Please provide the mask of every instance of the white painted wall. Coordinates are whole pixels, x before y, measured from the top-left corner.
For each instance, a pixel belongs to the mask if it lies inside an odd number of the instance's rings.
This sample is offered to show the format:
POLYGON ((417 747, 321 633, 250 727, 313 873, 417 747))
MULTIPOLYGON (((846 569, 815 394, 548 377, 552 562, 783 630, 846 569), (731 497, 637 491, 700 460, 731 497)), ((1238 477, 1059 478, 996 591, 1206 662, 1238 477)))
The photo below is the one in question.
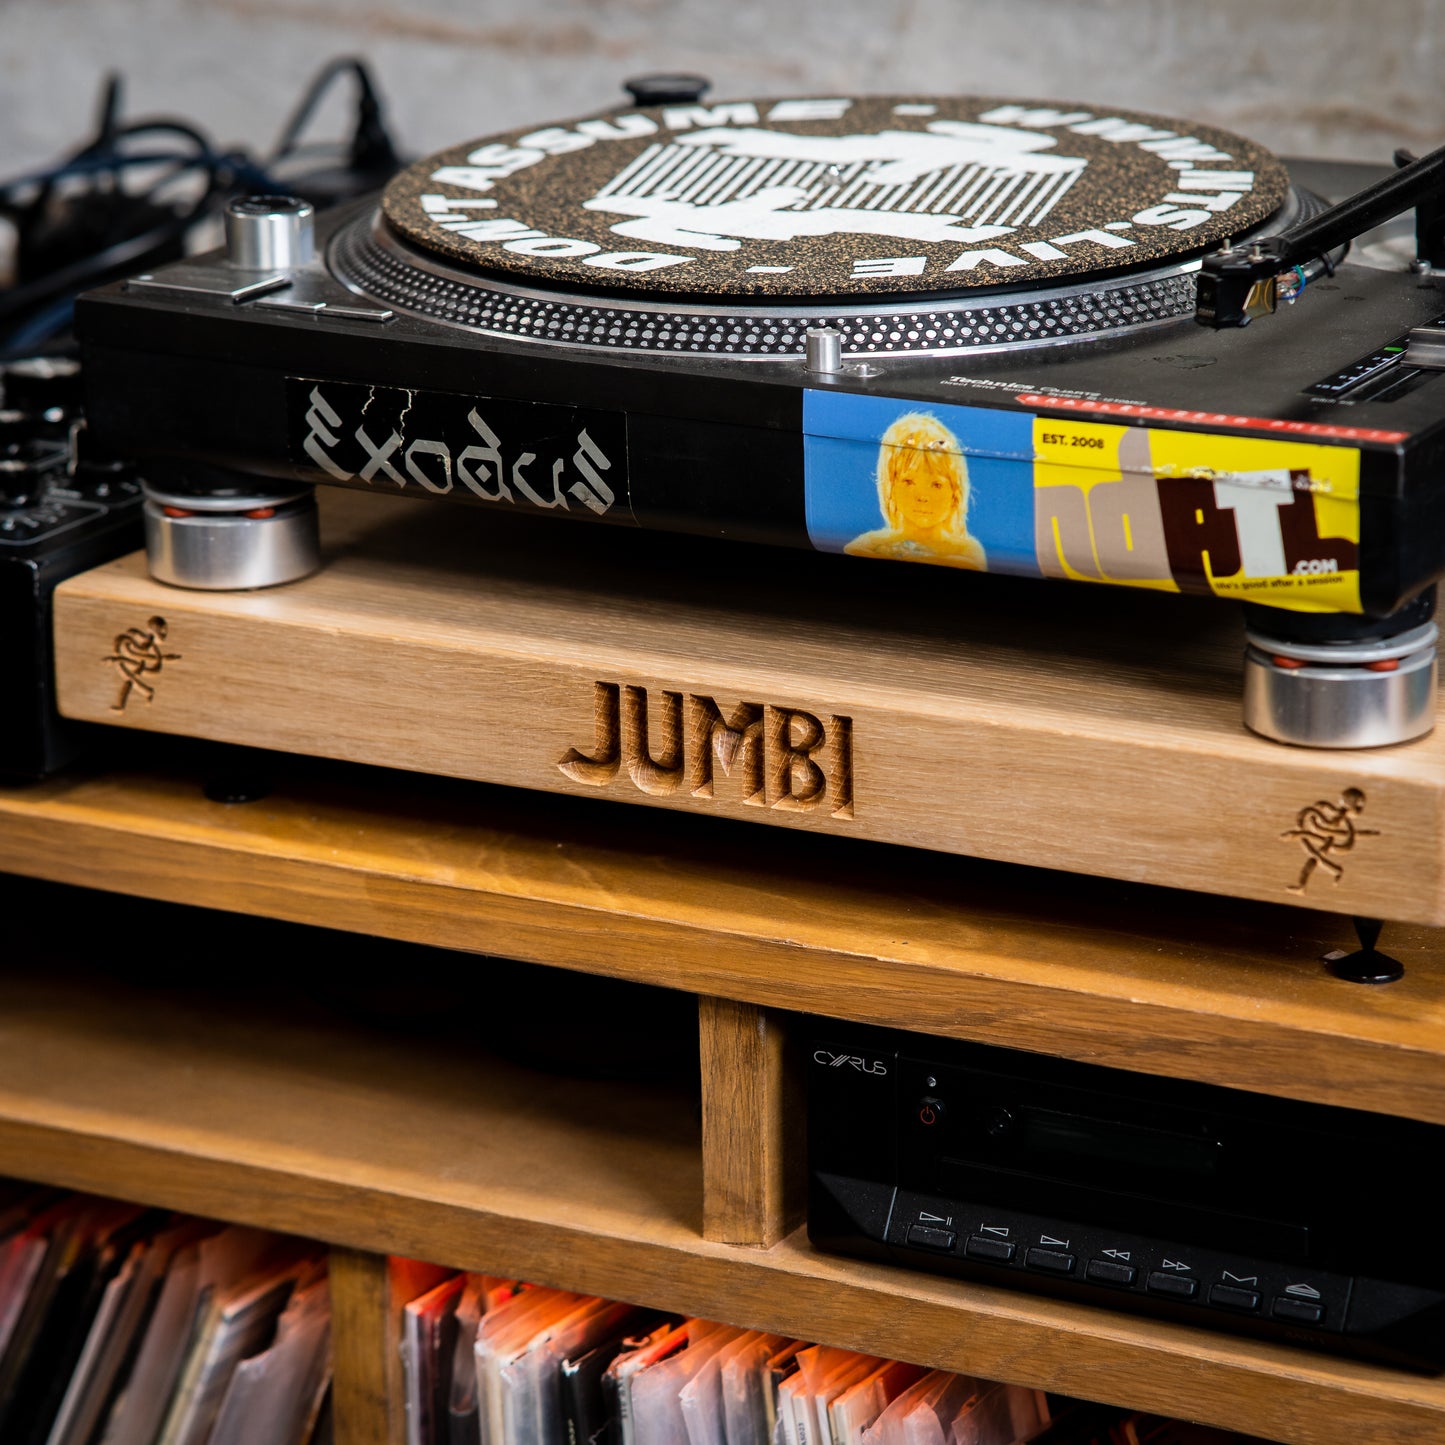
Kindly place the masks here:
POLYGON ((504 128, 581 114, 617 102, 620 77, 651 69, 697 69, 715 78, 715 95, 886 92, 974 92, 1130 106, 1227 125, 1286 153, 1385 160, 1399 143, 1425 150, 1445 142, 1445 0, 1163 0, 589 0, 412 0, 407 4, 338 0, 0 0, 0 176, 52 159, 88 132, 101 74, 116 67, 129 81, 127 113, 166 111, 198 121, 219 139, 265 150, 306 80, 324 59, 343 51, 365 54, 379 73, 399 141, 414 154, 504 128))

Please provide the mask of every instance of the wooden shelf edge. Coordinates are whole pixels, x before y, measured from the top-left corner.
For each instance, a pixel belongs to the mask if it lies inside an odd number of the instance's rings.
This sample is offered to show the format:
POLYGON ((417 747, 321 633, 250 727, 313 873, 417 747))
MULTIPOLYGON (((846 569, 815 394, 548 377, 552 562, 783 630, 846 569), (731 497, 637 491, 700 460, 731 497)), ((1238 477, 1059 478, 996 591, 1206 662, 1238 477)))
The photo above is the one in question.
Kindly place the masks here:
POLYGON ((504 1214, 417 1192, 370 1189, 278 1168, 242 1166, 150 1145, 0 1119, 0 1172, 316 1238, 352 1250, 392 1254, 525 1278, 1094 1399, 1177 1415, 1298 1445, 1435 1445, 1445 1434, 1445 1382, 1215 1334, 817 1254, 798 1233, 767 1250, 708 1243, 685 1227, 638 1220, 636 1232, 610 1234, 521 1211, 504 1214))
MULTIPOLYGON (((1280 960, 1254 968, 1247 954, 1213 977, 1205 949, 1195 957, 1122 927, 1078 929, 1079 962, 1068 964, 1068 932, 1040 959, 994 920, 958 906, 956 941, 946 917, 901 917, 891 936, 878 921, 828 934, 821 901, 808 919, 782 917, 759 876, 746 915, 735 908, 747 879, 731 878, 711 911, 668 897, 666 881, 646 877, 655 860, 622 844, 607 852, 613 815, 599 812, 591 833, 575 821, 597 805, 561 805, 575 836, 555 844, 547 876, 534 838, 507 854, 507 828, 442 810, 439 834, 456 833, 423 858, 407 851, 395 816, 367 813, 363 793, 279 796, 274 804, 286 824, 267 831, 263 813, 221 816, 193 787, 123 780, 0 793, 0 868, 28 876, 635 979, 766 1007, 850 1017, 1150 1072, 1445 1123, 1445 973, 1434 956, 1413 967, 1386 999, 1329 979, 1316 961, 1323 944, 1293 936, 1280 960), (1105 966, 1115 939, 1137 971, 1105 966), (475 862, 483 846, 498 856, 475 862)), ((416 833, 431 814, 420 802, 408 823, 416 833)), ((1431 945, 1430 929, 1409 936, 1431 945)))

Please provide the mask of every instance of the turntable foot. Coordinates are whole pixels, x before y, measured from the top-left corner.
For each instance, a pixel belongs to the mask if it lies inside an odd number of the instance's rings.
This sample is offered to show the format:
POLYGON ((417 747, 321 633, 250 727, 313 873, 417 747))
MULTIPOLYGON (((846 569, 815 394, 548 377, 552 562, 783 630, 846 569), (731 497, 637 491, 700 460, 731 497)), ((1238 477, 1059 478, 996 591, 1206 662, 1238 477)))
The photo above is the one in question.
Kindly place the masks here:
POLYGON ((183 588, 219 591, 270 587, 303 578, 316 570, 320 562, 317 511, 313 488, 203 468, 202 472, 182 480, 149 479, 144 482, 146 543, 150 572, 158 581, 183 588))
POLYGON ((1425 735, 1434 727, 1437 678, 1435 596, 1433 587, 1387 618, 1375 619, 1347 614, 1295 613, 1253 604, 1247 604, 1243 723, 1252 731, 1276 741, 1309 747, 1366 748, 1405 742, 1425 735))
POLYGON ((1379 951, 1376 947, 1383 925, 1379 920, 1356 917, 1353 922, 1361 947, 1356 951, 1335 950, 1325 955, 1324 959, 1332 975, 1344 981, 1369 984, 1378 984, 1398 981, 1405 972, 1403 965, 1397 960, 1379 951))
POLYGON ((258 751, 252 755, 248 749, 229 749, 223 763, 202 782, 201 791, 213 803, 257 803, 271 794, 272 786, 264 764, 264 754, 258 751))

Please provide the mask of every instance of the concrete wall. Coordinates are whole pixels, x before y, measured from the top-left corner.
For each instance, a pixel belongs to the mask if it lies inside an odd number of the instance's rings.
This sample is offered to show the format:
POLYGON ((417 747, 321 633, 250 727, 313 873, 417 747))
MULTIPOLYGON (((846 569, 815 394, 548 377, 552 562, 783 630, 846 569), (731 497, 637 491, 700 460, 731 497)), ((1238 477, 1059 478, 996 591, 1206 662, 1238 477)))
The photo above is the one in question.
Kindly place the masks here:
MULTIPOLYGON (((193 119, 220 139, 264 151, 309 76, 327 58, 343 51, 365 54, 379 73, 399 141, 414 154, 496 130, 585 112, 617 102, 619 78, 648 69, 695 69, 714 77, 716 95, 884 92, 974 92, 1123 105, 1221 123, 1287 153, 1385 160, 1398 143, 1424 150, 1445 142, 1445 0, 1192 0, 1189 4, 1128 0, 634 0, 413 0, 406 5, 338 0, 0 0, 0 176, 45 162, 88 132, 101 74, 117 68, 129 82, 127 113, 165 111, 193 119)), ((339 106, 330 112, 333 135, 341 124, 339 106)))

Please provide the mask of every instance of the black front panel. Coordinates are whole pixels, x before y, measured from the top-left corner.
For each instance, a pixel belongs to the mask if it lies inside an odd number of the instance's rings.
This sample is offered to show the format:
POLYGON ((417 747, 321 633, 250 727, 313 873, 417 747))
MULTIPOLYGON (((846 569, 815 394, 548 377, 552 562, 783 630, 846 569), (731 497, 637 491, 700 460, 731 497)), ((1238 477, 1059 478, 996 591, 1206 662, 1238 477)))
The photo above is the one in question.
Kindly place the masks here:
POLYGON ((629 448, 634 468, 634 511, 641 525, 686 533, 809 548, 803 480, 803 443, 800 420, 788 431, 647 415, 629 415, 629 448))
POLYGON ((942 1272, 1437 1370, 1445 1366, 1445 1267, 1417 1245, 1434 1231, 1430 1173, 1445 1136, 1438 1127, 940 1040, 819 1025, 810 1060, 810 1235, 818 1245, 942 1272))
POLYGON ((417 497, 499 502, 584 519, 631 520, 648 527, 808 546, 803 459, 802 400, 807 389, 906 400, 922 410, 960 406, 1201 435, 1201 464, 1214 465, 1218 436, 1293 439, 1360 453, 1360 605, 1369 615, 1388 615, 1445 571, 1437 465, 1445 380, 1383 357, 1410 328, 1440 319, 1445 298, 1437 279, 1342 267, 1336 277, 1312 284, 1298 305, 1242 331, 1212 332, 1187 322, 1086 344, 1021 347, 951 356, 889 355, 890 332, 866 343, 867 374, 849 370, 823 382, 796 358, 751 363, 701 342, 695 354, 655 355, 629 348, 625 334, 610 352, 484 335, 400 311, 384 324, 347 320, 345 304, 357 299, 328 276, 309 275, 302 286, 337 311, 303 315, 178 292, 107 289, 79 306, 97 431, 115 451, 147 460, 200 461, 262 475, 408 490, 417 497), (461 477, 456 456, 489 443, 469 426, 467 401, 486 400, 483 418, 501 443, 502 470, 461 477), (619 500, 616 472, 626 470, 626 500, 598 513, 583 498, 603 496, 573 462, 583 428, 614 466, 589 462, 619 500), (294 390, 317 381, 340 423, 322 423, 337 443, 316 442, 334 472, 304 453, 304 441, 319 438, 294 390), (451 398, 420 432, 405 413, 407 396, 451 398), (355 415, 367 394, 390 420, 379 433, 355 415), (528 406, 548 411, 539 429, 520 422, 528 406), (625 459, 614 456, 618 426, 625 437, 625 459), (361 388, 331 399, 335 385, 361 388))

